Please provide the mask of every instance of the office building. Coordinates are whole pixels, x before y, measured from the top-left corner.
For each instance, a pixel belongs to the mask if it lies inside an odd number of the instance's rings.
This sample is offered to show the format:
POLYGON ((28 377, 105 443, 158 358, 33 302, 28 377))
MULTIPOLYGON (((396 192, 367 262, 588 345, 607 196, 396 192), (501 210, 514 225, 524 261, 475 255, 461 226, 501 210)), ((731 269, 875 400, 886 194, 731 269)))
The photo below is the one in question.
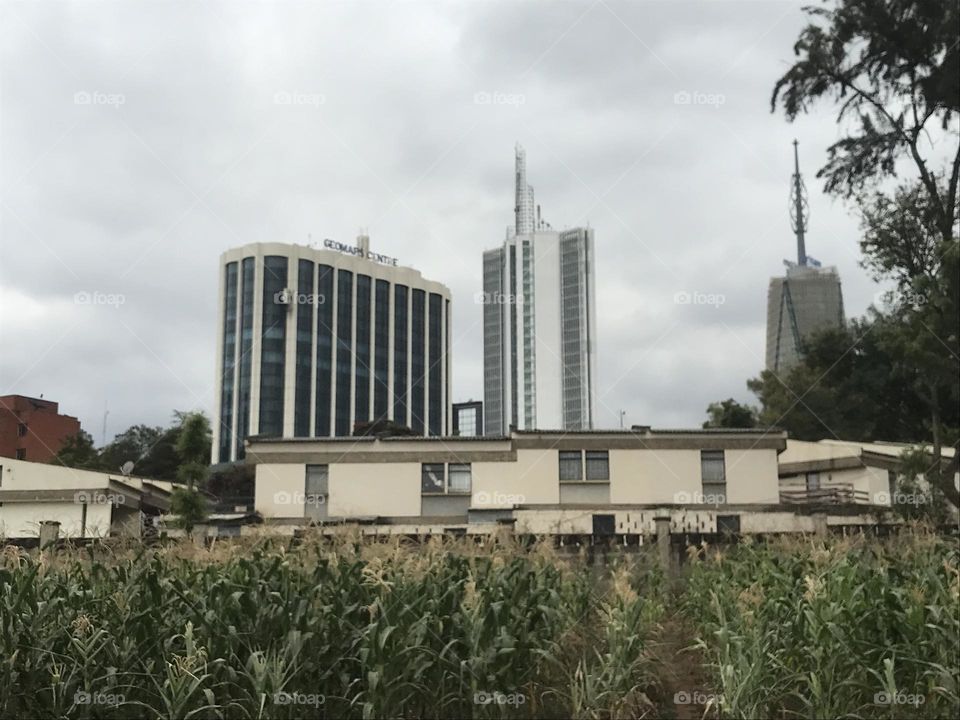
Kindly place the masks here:
POLYGON ((465 437, 483 436, 483 402, 470 400, 466 402, 454 403, 452 407, 453 435, 465 437))
POLYGON ((325 239, 322 248, 262 242, 228 250, 221 256, 217 380, 217 417, 213 425, 213 462, 230 462, 244 457, 244 438, 253 435, 276 437, 328 437, 352 435, 356 424, 384 418, 410 427, 415 433, 436 436, 450 433, 450 292, 444 285, 424 279, 417 270, 399 265, 397 259, 370 251, 368 237, 360 236, 355 247, 325 239))
POLYGON ((596 391, 596 326, 594 234, 590 227, 557 231, 542 219, 539 205, 535 205, 533 189, 527 182, 525 152, 517 145, 515 157, 515 221, 502 246, 483 253, 484 397, 484 435, 506 435, 512 428, 524 430, 541 429, 585 430, 593 428, 596 391))
POLYGON ((58 402, 19 395, 0 396, 0 456, 43 463, 51 460, 69 438, 78 434, 81 430, 80 423, 76 417, 59 414, 58 402))
POLYGON ((835 267, 822 267, 818 261, 806 254, 806 233, 809 216, 805 189, 799 169, 797 141, 794 141, 795 167, 791 192, 791 225, 797 241, 797 262, 784 261, 787 268, 784 276, 771 278, 767 301, 766 368, 777 374, 787 372, 802 360, 806 340, 816 332, 831 328, 842 328, 845 322, 840 278, 835 267))

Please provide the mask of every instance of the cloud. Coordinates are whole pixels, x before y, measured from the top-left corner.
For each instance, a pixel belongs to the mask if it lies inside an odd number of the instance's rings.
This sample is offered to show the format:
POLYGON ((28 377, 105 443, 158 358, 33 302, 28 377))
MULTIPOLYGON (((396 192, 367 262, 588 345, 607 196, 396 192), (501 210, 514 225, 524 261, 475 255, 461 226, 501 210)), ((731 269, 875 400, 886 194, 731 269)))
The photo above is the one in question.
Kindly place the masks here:
POLYGON ((454 306, 454 398, 482 397, 480 308, 471 301, 481 282, 481 252, 500 243, 512 218, 512 148, 517 140, 527 147, 529 174, 546 217, 558 228, 589 222, 596 230, 600 367, 601 425, 616 426, 622 406, 629 420, 663 426, 701 424, 708 402, 730 396, 749 399, 743 382, 762 366, 767 281, 794 254, 786 209, 793 136, 799 136, 811 202, 810 252, 827 264, 839 264, 849 314, 861 313, 877 290, 857 266, 856 225, 843 206, 824 199, 812 177, 838 133, 829 110, 788 125, 768 108, 771 85, 785 66, 802 20, 799 3, 368 3, 295 5, 173 4, 7 5, 1 34, 4 161, 0 177, 3 216, 0 390, 53 397, 99 438, 106 402, 109 436, 135 423, 166 424, 173 409, 203 408, 212 414, 219 254, 238 243, 330 237, 348 243, 364 226, 375 248, 452 287, 454 306), (78 291, 123 294, 123 306, 74 305, 78 291), (678 291, 724 295, 720 307, 675 303, 678 291), (476 103, 476 93, 497 93, 513 101, 476 103))

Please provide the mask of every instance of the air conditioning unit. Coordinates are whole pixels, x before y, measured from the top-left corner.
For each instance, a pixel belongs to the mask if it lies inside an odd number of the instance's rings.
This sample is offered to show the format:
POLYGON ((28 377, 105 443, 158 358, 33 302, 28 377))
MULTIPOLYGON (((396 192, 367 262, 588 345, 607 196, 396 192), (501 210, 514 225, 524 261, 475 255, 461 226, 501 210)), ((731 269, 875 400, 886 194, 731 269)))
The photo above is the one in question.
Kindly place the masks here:
POLYGON ((276 295, 277 304, 287 305, 291 305, 293 301, 293 292, 289 288, 285 288, 276 295))

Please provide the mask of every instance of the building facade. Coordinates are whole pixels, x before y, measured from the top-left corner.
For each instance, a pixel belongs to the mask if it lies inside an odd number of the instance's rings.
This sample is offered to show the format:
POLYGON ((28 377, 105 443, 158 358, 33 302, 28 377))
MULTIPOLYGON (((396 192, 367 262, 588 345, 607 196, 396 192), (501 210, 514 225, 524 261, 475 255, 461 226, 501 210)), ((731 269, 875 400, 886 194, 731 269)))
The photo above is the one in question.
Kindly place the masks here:
POLYGON ((445 435, 450 433, 450 292, 444 285, 424 279, 417 270, 399 265, 396 259, 370 252, 368 238, 362 235, 354 247, 326 240, 321 248, 275 243, 258 243, 232 249, 221 255, 216 421, 213 425, 213 462, 232 462, 244 457, 244 438, 255 435, 278 437, 330 437, 351 435, 358 423, 386 418, 426 435, 445 435))
POLYGON ((401 527, 414 534, 418 528, 481 530, 489 533, 491 524, 510 524, 520 533, 650 534, 657 517, 675 517, 677 527, 707 533, 740 526, 740 516, 780 510, 777 457, 787 444, 785 432, 754 430, 659 430, 637 427, 631 430, 564 432, 513 432, 507 437, 280 439, 252 438, 246 460, 256 464, 255 507, 268 526, 297 527, 312 523, 373 525, 381 529, 401 527))
POLYGON ((795 265, 788 267, 785 276, 771 278, 768 292, 766 349, 766 368, 776 373, 783 373, 799 363, 803 356, 805 341, 815 332, 831 328, 842 328, 845 322, 840 278, 835 268, 795 265))
POLYGON ((453 435, 465 437, 483 436, 483 402, 470 400, 465 402, 452 404, 453 435))
POLYGON ((0 396, 0 457, 6 457, 37 462, 48 462, 58 453, 67 439, 78 434, 81 428, 77 417, 59 414, 57 402, 18 395, 0 396))
POLYGON ((593 428, 596 391, 596 324, 594 234, 590 227, 556 231, 541 219, 539 206, 534 205, 533 188, 527 184, 525 154, 521 147, 516 147, 515 223, 502 246, 483 253, 484 401, 484 434, 505 436, 511 428, 584 430, 593 428))

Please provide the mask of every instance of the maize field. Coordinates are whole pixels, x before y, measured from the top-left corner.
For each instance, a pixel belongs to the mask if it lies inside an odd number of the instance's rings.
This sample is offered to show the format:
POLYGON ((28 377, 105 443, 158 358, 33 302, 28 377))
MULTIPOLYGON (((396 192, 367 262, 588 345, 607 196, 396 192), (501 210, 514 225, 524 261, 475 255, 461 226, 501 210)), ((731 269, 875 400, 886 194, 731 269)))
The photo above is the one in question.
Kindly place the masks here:
POLYGON ((960 571, 956 539, 944 540, 928 535, 903 535, 885 542, 857 540, 823 543, 788 540, 766 545, 737 545, 729 553, 690 549, 700 560, 694 562, 683 599, 685 613, 699 620, 700 645, 712 670, 715 706, 722 718, 950 718, 960 717, 960 571))
POLYGON ((636 717, 646 713, 651 682, 646 644, 663 610, 659 574, 619 568, 610 573, 603 591, 574 564, 559 562, 547 548, 527 550, 494 541, 488 546, 438 541, 419 546, 302 543, 292 549, 268 540, 252 548, 228 547, 217 558, 177 556, 176 548, 145 551, 106 564, 96 557, 36 558, 8 550, 0 574, 0 718, 209 718, 636 717))
POLYGON ((335 540, 236 539, 204 550, 187 542, 159 546, 99 547, 38 552, 7 548, 0 557, 0 718, 671 718, 937 718, 958 716, 958 644, 960 640, 960 573, 956 543, 930 535, 906 535, 886 541, 800 540, 691 548, 679 575, 666 576, 648 556, 611 551, 602 567, 575 555, 563 557, 546 544, 520 545, 509 539, 368 542, 347 534, 335 540), (694 670, 696 678, 677 679, 677 669, 694 670))

